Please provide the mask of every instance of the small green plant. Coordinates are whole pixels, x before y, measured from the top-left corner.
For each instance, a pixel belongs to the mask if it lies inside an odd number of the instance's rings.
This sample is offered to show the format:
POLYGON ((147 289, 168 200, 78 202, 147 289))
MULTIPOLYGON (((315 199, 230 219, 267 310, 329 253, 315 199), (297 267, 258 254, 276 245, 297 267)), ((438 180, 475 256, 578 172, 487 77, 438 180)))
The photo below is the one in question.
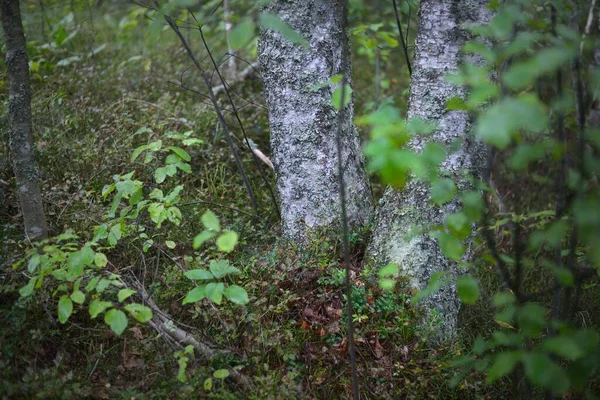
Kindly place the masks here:
MULTIPOLYGON (((183 304, 194 303, 207 298, 216 304, 221 304, 223 297, 234 303, 243 305, 248 303, 248 296, 246 290, 240 286, 236 285, 226 285, 221 279, 231 275, 240 273, 239 269, 230 265, 229 260, 211 260, 208 269, 194 269, 186 272, 185 276, 194 281, 206 281, 190 291, 183 300, 183 304)), ((202 215, 201 220, 206 229, 194 238, 193 247, 196 249, 207 241, 217 237, 216 242, 218 250, 222 252, 229 253, 234 249, 238 242, 238 237, 237 233, 230 231, 221 232, 221 228, 219 220, 213 212, 209 210, 202 215)))

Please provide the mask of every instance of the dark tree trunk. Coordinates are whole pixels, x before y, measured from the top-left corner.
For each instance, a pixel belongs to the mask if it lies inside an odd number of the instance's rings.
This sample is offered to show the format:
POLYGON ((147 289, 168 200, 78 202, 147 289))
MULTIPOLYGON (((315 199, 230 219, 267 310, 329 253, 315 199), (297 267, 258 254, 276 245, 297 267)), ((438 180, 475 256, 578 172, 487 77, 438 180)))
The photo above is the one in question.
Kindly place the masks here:
POLYGON ((5 58, 9 82, 8 121, 9 151, 16 180, 18 195, 23 216, 26 236, 32 240, 39 240, 47 237, 47 227, 39 185, 39 172, 34 157, 34 150, 32 132, 31 103, 31 91, 29 77, 28 57, 26 51, 26 45, 18 0, 0 0, 0 15, 7 49, 5 58))

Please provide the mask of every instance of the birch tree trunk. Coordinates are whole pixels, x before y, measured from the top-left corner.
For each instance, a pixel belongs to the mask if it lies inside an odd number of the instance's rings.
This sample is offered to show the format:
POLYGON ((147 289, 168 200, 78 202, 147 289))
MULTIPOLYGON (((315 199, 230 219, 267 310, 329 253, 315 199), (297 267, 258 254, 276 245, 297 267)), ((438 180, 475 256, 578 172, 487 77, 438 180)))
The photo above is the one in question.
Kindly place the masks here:
MULTIPOLYGON (((469 186, 462 172, 466 169, 476 175, 482 171, 485 159, 485 148, 467 136, 470 126, 469 116, 463 111, 447 111, 445 105, 450 98, 462 95, 463 91, 445 81, 445 75, 457 70, 461 57, 460 49, 470 35, 460 26, 467 22, 480 22, 488 20, 487 0, 421 0, 419 14, 419 24, 407 117, 434 121, 438 128, 431 137, 413 139, 409 145, 413 150, 421 151, 427 141, 432 140, 449 147, 454 140, 461 139, 463 143, 458 151, 452 154, 441 164, 460 189, 469 186)), ((397 263, 416 289, 425 289, 432 274, 438 271, 448 271, 454 278, 457 272, 455 264, 444 257, 435 239, 422 232, 432 225, 442 223, 446 215, 459 210, 459 202, 454 200, 441 207, 431 204, 428 184, 412 179, 401 192, 388 188, 384 194, 377 212, 372 240, 368 250, 372 265, 381 266, 391 263, 397 263), (422 233, 415 233, 415 226, 422 233)), ((434 327, 432 341, 447 340, 456 334, 459 303, 454 284, 447 285, 423 301, 425 311, 424 322, 429 325, 434 318, 440 323, 434 327)))
POLYGON ((34 150, 32 132, 31 105, 31 91, 29 77, 28 57, 26 51, 26 45, 18 0, 0 0, 0 16, 7 49, 5 58, 10 86, 9 87, 8 115, 9 149, 24 221, 26 235, 32 240, 39 240, 47 237, 47 226, 38 182, 39 174, 34 158, 34 150))
MULTIPOLYGON (((283 232, 288 237, 303 241, 312 230, 331 227, 339 232, 340 202, 338 193, 336 135, 338 128, 338 112, 332 106, 332 92, 335 88, 327 86, 315 91, 315 85, 322 84, 346 70, 350 75, 350 65, 342 65, 343 52, 349 52, 349 43, 345 25, 346 14, 343 0, 275 0, 264 10, 278 16, 304 37, 308 43, 308 48, 292 43, 280 34, 270 29, 263 29, 259 41, 258 56, 264 81, 264 91, 269 111, 272 159, 277 179, 277 187, 280 200, 283 232)), ((344 111, 348 118, 344 121, 342 132, 344 176, 346 186, 347 212, 350 227, 359 226, 369 221, 372 211, 372 201, 370 188, 365 171, 359 140, 353 121, 353 102, 344 111)))

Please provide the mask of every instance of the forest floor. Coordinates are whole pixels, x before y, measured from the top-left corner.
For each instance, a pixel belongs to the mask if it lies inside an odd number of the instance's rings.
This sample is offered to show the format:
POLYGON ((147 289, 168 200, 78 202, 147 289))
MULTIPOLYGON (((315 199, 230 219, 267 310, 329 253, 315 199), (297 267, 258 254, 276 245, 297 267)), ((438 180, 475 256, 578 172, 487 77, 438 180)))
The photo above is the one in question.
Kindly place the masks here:
MULTIPOLYGON (((257 210, 252 207, 211 105, 202 97, 179 87, 182 71, 191 64, 170 31, 161 32, 159 41, 150 41, 142 25, 128 28, 114 16, 80 30, 67 47, 47 48, 31 42, 33 104, 36 146, 43 178, 42 187, 52 235, 71 230, 79 235, 82 243, 90 239, 110 207, 101 190, 117 175, 136 170, 136 178, 153 189, 153 163, 130 162, 132 152, 139 146, 161 138, 168 145, 178 145, 182 135, 202 141, 190 149, 192 173, 181 175, 173 184, 185 185, 179 206, 184 216, 180 226, 166 224, 159 229, 146 216, 139 219, 155 242, 145 253, 135 241, 124 241, 106 252, 117 273, 143 281, 155 302, 178 325, 223 353, 210 361, 197 356, 189 360, 182 382, 175 350, 148 325, 134 324, 119 338, 100 321, 90 319, 84 309, 75 312, 64 326, 56 320, 56 298, 50 293, 21 300, 17 290, 27 282, 23 273, 10 267, 23 256, 28 244, 23 242, 16 196, 11 190, 0 214, 1 241, 4 247, 0 251, 0 397, 5 398, 285 398, 349 398, 351 388, 345 325, 342 262, 337 238, 324 235, 301 252, 280 236, 276 209, 261 174, 274 186, 273 172, 258 164, 239 139, 236 144, 258 200, 257 210), (219 216, 222 226, 239 233, 240 245, 227 257, 241 272, 234 280, 248 291, 251 302, 245 307, 226 302, 217 307, 208 301, 182 306, 182 299, 193 286, 182 272, 195 263, 205 263, 216 255, 210 245, 194 251, 191 240, 201 231, 200 217, 208 208, 219 216), (206 381, 215 369, 234 368, 251 379, 253 386, 244 388, 231 379, 206 381)), ((448 384, 455 372, 451 362, 467 350, 477 335, 490 330, 494 323, 484 306, 464 312, 459 344, 431 348, 418 337, 415 312, 408 306, 409 293, 399 288, 387 293, 380 289, 372 271, 364 271, 361 261, 368 232, 355 232, 351 238, 353 250, 353 300, 360 386, 363 398, 491 398, 511 398, 510 381, 487 385, 482 374, 473 374, 454 388, 448 384)), ((241 99, 254 98, 239 111, 248 133, 257 146, 268 154, 268 122, 259 80, 252 76, 234 86, 241 99)), ((195 71, 187 71, 184 86, 203 90, 195 71)), ((7 86, 2 86, 0 96, 6 96, 7 86)), ((13 183, 8 173, 0 179, 13 183)), ((222 92, 219 100, 226 106, 222 92)))

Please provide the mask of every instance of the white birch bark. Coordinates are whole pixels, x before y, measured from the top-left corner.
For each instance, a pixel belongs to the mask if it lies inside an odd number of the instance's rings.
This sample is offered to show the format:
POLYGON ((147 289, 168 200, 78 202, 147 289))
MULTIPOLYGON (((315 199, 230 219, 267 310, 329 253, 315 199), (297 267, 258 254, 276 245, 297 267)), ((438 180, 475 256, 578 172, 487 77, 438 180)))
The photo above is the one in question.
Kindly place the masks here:
MULTIPOLYGON (((451 155, 442 163, 442 167, 461 189, 468 186, 462 173, 465 169, 477 175, 483 169, 485 158, 485 148, 467 136, 470 126, 469 116, 464 111, 446 111, 445 103, 452 97, 462 95, 462 90, 446 82, 445 75, 457 70, 461 57, 461 48, 470 35, 460 26, 467 22, 481 22, 490 19, 485 0, 422 0, 419 12, 419 25, 407 117, 434 121, 438 128, 432 136, 414 139, 409 145, 413 150, 421 151, 426 141, 433 140, 448 147, 456 139, 465 140, 459 150, 451 155)), ((416 289, 425 289, 432 274, 438 271, 448 271, 453 278, 457 275, 456 265, 444 257, 435 239, 422 232, 432 225, 443 223, 445 215, 460 210, 456 199, 441 207, 431 204, 428 184, 412 179, 401 192, 387 188, 378 208, 372 240, 368 250, 370 261, 374 266, 381 266, 391 263, 397 263, 416 289), (415 234, 415 228, 422 231, 415 234)), ((422 302, 425 312, 423 324, 429 325, 436 316, 440 325, 435 326, 430 339, 437 341, 448 339, 456 334, 459 303, 454 284, 445 286, 422 302)))
MULTIPOLYGON (((342 58, 349 60, 350 56, 342 57, 343 52, 349 52, 349 44, 345 24, 345 14, 342 0, 275 0, 264 10, 278 16, 304 37, 309 44, 308 48, 292 43, 280 34, 270 29, 263 29, 259 41, 258 56, 264 83, 264 91, 269 111, 272 159, 277 179, 277 186, 281 207, 282 227, 285 235, 301 241, 307 238, 308 233, 319 228, 330 228, 339 231, 340 202, 338 193, 336 139, 338 127, 338 112, 331 105, 332 88, 324 87, 316 91, 311 89, 316 85, 324 83, 343 71, 342 58)), ((353 102, 346 109, 342 132, 344 176, 347 189, 347 210, 350 227, 367 223, 372 213, 372 202, 370 188, 366 175, 358 136, 353 121, 353 102)), ((350 72, 350 65, 346 65, 346 71, 350 72)))

